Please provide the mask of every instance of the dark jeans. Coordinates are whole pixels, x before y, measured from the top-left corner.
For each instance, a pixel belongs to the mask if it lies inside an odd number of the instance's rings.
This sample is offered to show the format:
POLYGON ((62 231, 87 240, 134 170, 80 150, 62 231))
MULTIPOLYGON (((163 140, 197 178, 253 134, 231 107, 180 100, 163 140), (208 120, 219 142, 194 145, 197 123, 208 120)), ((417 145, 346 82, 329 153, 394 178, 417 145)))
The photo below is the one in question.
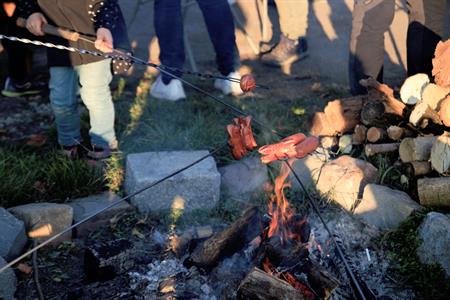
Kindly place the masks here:
MULTIPOLYGON (((2 43, 8 55, 8 76, 16 83, 22 83, 26 81, 28 76, 28 69, 29 71, 28 63, 30 62, 29 55, 29 49, 25 44, 18 42, 11 41, 4 39, 2 43)), ((15 20, 14 15, 12 18, 7 16, 2 7, 0 7, 0 33, 6 35, 20 37, 29 37, 26 30, 19 28, 15 26, 15 20)))
POLYGON ((364 94, 368 91, 358 83, 363 78, 373 77, 382 83, 383 71, 384 49, 384 34, 389 28, 394 16, 395 8, 395 0, 374 0, 369 2, 365 0, 356 0, 355 3, 352 22, 352 28, 350 44, 349 75, 350 90, 353 95, 364 94))
MULTIPOLYGON (((234 63, 236 54, 234 24, 233 18, 227 0, 197 0, 205 20, 208 32, 216 53, 216 60, 219 72, 223 75, 227 75, 234 70, 234 63)), ((160 49, 160 60, 163 65, 176 68, 182 68, 185 60, 185 55, 183 37, 184 33, 181 0, 155 0, 154 15, 155 30, 158 38, 160 49)), ((163 74, 162 79, 165 84, 169 83, 172 78, 168 75, 163 74)), ((174 72, 175 75, 180 76, 181 72, 174 72)))

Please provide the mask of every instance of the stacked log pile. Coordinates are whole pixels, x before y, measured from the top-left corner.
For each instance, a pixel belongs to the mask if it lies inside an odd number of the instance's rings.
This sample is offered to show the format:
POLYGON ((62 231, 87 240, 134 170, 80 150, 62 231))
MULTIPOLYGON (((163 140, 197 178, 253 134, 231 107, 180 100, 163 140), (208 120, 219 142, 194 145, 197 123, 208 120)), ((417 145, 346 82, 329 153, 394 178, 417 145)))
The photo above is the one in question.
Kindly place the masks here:
POLYGON ((352 147, 362 147, 365 155, 369 157, 380 154, 398 155, 398 161, 401 165, 405 175, 416 182, 417 190, 411 192, 412 196, 418 196, 421 205, 450 207, 450 79, 441 74, 450 74, 450 64, 438 56, 439 51, 443 53, 450 52, 450 41, 439 45, 436 51, 436 57, 433 62, 434 66, 433 73, 442 77, 428 78, 427 74, 417 74, 408 78, 401 88, 399 97, 395 96, 393 91, 388 85, 382 84, 371 78, 360 81, 369 90, 367 95, 335 100, 328 103, 323 112, 316 113, 313 119, 311 134, 321 137, 325 141, 329 141, 330 137, 347 138, 351 134, 352 147), (444 52, 441 47, 446 47, 444 52))

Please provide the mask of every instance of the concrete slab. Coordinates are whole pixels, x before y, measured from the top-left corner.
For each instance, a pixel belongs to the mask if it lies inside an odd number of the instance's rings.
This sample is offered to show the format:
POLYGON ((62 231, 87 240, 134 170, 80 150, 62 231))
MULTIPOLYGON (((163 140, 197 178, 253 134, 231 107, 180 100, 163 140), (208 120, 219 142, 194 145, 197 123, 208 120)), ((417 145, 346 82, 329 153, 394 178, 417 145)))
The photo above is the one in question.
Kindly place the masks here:
POLYGON ((23 222, 15 217, 4 208, 0 208, 0 256, 1 256, 10 261, 20 255, 22 250, 27 242, 27 238, 25 232, 25 227, 23 222))
MULTIPOLYGON (((196 209, 209 209, 214 207, 219 199, 220 193, 220 174, 217 170, 213 157, 209 157, 191 168, 186 170, 151 188, 135 196, 131 199, 131 203, 142 213, 147 213, 153 211, 172 209, 179 209, 188 211, 196 209)), ((125 189, 128 195, 154 183, 174 172, 194 162, 204 156, 208 154, 208 151, 173 151, 171 152, 151 152, 135 154, 128 154, 126 161, 127 169, 125 183, 125 189)))

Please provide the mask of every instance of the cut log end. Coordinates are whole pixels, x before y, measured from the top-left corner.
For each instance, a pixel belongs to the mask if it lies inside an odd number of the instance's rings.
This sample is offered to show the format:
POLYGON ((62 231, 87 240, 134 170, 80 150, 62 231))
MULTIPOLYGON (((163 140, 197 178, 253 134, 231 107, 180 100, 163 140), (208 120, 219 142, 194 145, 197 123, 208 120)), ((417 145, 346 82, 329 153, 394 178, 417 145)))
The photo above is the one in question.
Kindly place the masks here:
POLYGON ((377 154, 384 154, 398 151, 400 144, 398 143, 389 143, 387 144, 369 144, 365 145, 365 153, 367 157, 373 156, 377 154))

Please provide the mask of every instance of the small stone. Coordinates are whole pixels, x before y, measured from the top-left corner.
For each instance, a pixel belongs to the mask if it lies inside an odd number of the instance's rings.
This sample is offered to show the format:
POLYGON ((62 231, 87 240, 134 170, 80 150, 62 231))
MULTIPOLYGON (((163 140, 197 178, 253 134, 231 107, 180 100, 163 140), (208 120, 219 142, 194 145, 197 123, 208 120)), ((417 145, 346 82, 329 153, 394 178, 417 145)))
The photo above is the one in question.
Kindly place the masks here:
MULTIPOLYGON (((73 209, 69 205, 52 203, 33 203, 35 204, 30 204, 18 206, 8 209, 13 214, 24 222, 27 232, 28 237, 35 239, 41 242, 50 238, 64 230, 72 225, 73 217, 73 209)), ((57 245, 63 241, 71 241, 71 231, 65 234, 51 243, 53 245, 57 245)))
POLYGON ((12 260, 22 253, 21 252, 27 241, 24 223, 20 220, 16 218, 4 208, 0 208, 0 255, 8 260, 12 260))
POLYGON ((211 291, 211 290, 208 284, 204 283, 206 284, 203 284, 200 288, 203 293, 207 295, 209 295, 211 291))
MULTIPOLYGON (((131 200, 132 204, 142 213, 164 210, 182 210, 189 211, 197 209, 210 209, 214 207, 219 199, 220 195, 220 174, 217 170, 213 157, 209 157, 194 166, 135 196, 131 200)), ((171 152, 151 152, 135 154, 129 154, 127 157, 127 167, 125 185, 126 193, 130 194, 152 184, 181 169, 207 155, 208 151, 173 151, 171 152)))
POLYGON ((427 214, 418 231, 419 237, 422 241, 421 245, 417 249, 417 253, 422 263, 429 264, 438 264, 443 268, 446 273, 447 277, 450 277, 450 217, 440 213, 435 212, 431 212, 427 214))
POLYGON ((378 170, 371 164, 365 161, 344 155, 335 160, 326 163, 322 169, 317 184, 317 188, 320 193, 324 194, 330 199, 335 201, 345 209, 350 212, 354 207, 358 199, 362 197, 365 186, 370 183, 375 183, 378 179, 378 170))
POLYGON ((391 189, 385 186, 374 184, 369 184, 365 186, 362 200, 355 209, 354 214, 365 221, 367 223, 382 230, 392 230, 398 227, 399 224, 411 215, 414 211, 422 209, 422 207, 410 198, 409 195, 401 191, 391 189))
MULTIPOLYGON (((0 273, 0 299, 9 300, 13 300, 15 299, 14 295, 16 291, 16 287, 17 279, 14 272, 11 268, 7 268, 6 270, 0 273)), ((5 266, 7 263, 1 256, 0 259, 0 268, 5 266)))
POLYGON ((231 196, 240 197, 251 194, 259 193, 263 191, 264 186, 269 180, 267 169, 266 165, 261 163, 260 159, 256 157, 248 157, 218 169, 221 175, 221 189, 227 194, 231 196))
MULTIPOLYGON (((68 203, 73 209, 73 216, 74 224, 90 216, 96 212, 121 199, 115 194, 110 192, 106 192, 101 194, 73 200, 72 202, 68 203)), ((127 202, 124 201, 104 211, 95 217, 90 219, 76 228, 75 227, 77 237, 84 237, 96 229, 107 224, 111 218, 119 214, 130 211, 133 209, 127 202)))

